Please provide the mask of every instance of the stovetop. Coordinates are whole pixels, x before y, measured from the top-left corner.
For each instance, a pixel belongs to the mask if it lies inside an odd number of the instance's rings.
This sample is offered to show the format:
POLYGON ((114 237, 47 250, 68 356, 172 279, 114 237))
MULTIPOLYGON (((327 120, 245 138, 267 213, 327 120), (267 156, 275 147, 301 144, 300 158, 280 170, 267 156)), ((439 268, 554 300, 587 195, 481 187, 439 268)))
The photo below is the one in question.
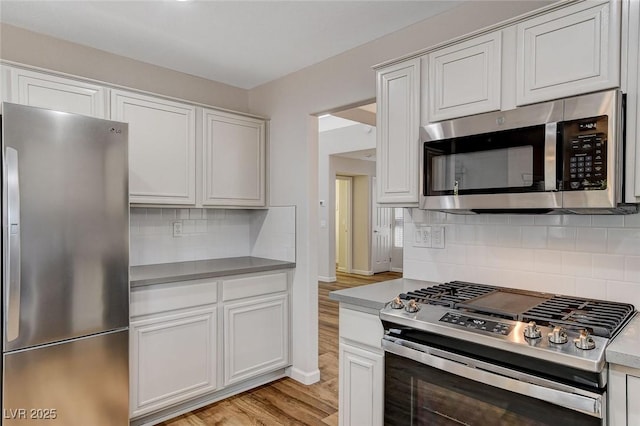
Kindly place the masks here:
POLYGON ((604 355, 607 344, 627 323, 636 313, 634 306, 629 304, 527 291, 459 281, 454 281, 401 294, 380 311, 380 319, 392 325, 384 325, 388 333, 406 334, 407 330, 415 330, 473 343, 594 372, 602 371, 604 364, 604 355))
POLYGON ((553 327, 560 326, 573 330, 587 329, 590 334, 607 338, 613 337, 633 314, 635 310, 633 305, 622 303, 527 291, 459 281, 454 281, 420 289, 398 295, 401 300, 408 301, 413 299, 422 304, 438 305, 468 312, 472 312, 525 322, 535 321, 537 325, 553 327), (525 309, 517 309, 523 305, 525 309))

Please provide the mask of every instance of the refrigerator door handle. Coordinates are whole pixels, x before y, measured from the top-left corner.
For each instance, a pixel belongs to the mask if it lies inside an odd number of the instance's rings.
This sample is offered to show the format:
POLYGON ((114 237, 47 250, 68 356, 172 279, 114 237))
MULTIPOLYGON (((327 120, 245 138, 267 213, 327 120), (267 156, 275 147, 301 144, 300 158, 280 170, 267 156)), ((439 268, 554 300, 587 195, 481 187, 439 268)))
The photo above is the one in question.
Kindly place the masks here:
POLYGON ((20 199, 18 165, 18 152, 13 148, 7 146, 5 155, 6 167, 7 220, 8 248, 6 251, 6 279, 5 310, 6 338, 7 342, 15 340, 19 334, 20 312, 20 289, 21 285, 20 256, 21 249, 20 244, 20 199))

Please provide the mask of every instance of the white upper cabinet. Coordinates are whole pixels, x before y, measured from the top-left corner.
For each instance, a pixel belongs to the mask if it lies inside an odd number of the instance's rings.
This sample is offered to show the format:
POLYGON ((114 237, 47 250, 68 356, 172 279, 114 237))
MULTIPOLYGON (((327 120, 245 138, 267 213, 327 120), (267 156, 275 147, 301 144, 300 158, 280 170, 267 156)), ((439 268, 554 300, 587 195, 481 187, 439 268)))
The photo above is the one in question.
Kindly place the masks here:
POLYGON ((428 95, 429 99, 429 122, 437 121, 496 110, 500 110, 501 90, 501 30, 472 39, 433 52, 428 55, 429 71, 428 95))
POLYGON ((377 71, 377 187, 377 203, 410 206, 417 206, 419 194, 419 135, 420 59, 417 58, 383 68, 377 71))
POLYGON ((265 206, 265 121, 217 111, 205 109, 203 113, 203 162, 202 205, 207 206, 215 205, 246 206, 265 206))
POLYGON ((595 3, 590 1, 573 5, 524 21, 517 25, 517 53, 516 100, 518 105, 527 104, 611 88, 620 86, 620 2, 616 1, 595 3))
POLYGON ((18 68, 3 67, 9 75, 4 77, 9 81, 5 88, 4 100, 15 103, 102 118, 106 118, 106 89, 98 85, 18 68))
POLYGON ((130 202, 146 204, 168 204, 195 205, 195 106, 124 91, 114 90, 111 95, 112 109, 112 119, 129 123, 130 202))

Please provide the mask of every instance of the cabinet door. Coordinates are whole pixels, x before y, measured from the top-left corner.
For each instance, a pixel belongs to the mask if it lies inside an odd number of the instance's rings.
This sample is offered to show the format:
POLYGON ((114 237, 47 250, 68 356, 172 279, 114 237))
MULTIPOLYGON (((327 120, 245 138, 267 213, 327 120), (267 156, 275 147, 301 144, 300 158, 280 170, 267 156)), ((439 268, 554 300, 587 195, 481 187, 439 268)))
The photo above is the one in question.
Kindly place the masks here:
POLYGON ((518 105, 537 102, 611 88, 619 86, 620 78, 620 1, 611 1, 598 4, 586 2, 567 7, 526 21, 517 25, 517 56, 516 99, 518 105))
POLYGON ((384 385, 384 356, 378 353, 370 352, 341 342, 339 349, 339 357, 340 361, 339 370, 339 422, 341 426, 358 425, 370 425, 374 426, 383 424, 384 403, 383 399, 384 385))
POLYGON ((414 59, 379 70, 377 74, 377 102, 378 106, 377 127, 377 202, 383 204, 388 203, 410 207, 417 206, 419 194, 419 125, 420 59, 414 59))
POLYGON ((496 110, 500 110, 501 82, 501 31, 492 33, 432 52, 428 55, 429 69, 429 87, 427 93, 429 97, 429 121, 436 121, 496 110))
POLYGON ((216 361, 217 357, 216 330, 216 307, 209 307, 178 314, 168 315, 146 320, 132 321, 130 330, 131 340, 131 368, 130 372, 131 404, 131 417, 136 417, 194 397, 215 390, 216 386, 216 361))
POLYGON ((289 319, 288 298, 286 294, 259 298, 249 301, 225 304, 224 309, 224 386, 264 373, 287 366, 289 358, 289 319))
POLYGON ((119 91, 112 91, 112 119, 129 123, 130 202, 148 204, 172 204, 195 205, 195 107, 154 97, 119 91))
POLYGON ((640 425, 640 407, 637 402, 640 401, 640 377, 635 376, 631 375, 627 375, 627 422, 628 425, 640 425))
POLYGON ((203 147, 204 162, 202 204, 206 206, 213 205, 252 206, 265 206, 265 121, 212 110, 204 110, 203 147))
POLYGON ((105 104, 106 100, 105 91, 103 87, 89 83, 16 68, 7 68, 9 76, 10 95, 5 95, 10 102, 39 107, 60 111, 79 114, 101 118, 106 118, 106 111, 105 104))

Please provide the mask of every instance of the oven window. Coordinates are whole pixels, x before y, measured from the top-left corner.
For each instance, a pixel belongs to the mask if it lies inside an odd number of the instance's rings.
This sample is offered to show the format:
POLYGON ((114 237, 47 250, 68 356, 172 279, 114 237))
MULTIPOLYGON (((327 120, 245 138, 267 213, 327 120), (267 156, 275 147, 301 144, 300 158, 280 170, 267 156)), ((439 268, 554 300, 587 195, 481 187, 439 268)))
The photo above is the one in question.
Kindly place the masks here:
POLYGON ((424 144, 425 184, 425 195, 454 195, 457 190, 458 195, 469 194, 523 192, 544 191, 544 151, 545 125, 524 128, 471 136, 448 139, 424 144))
POLYGON ((603 425, 602 420, 576 411, 454 375, 390 353, 385 353, 385 425, 414 425, 445 426, 462 425, 547 426, 578 426, 603 425))

